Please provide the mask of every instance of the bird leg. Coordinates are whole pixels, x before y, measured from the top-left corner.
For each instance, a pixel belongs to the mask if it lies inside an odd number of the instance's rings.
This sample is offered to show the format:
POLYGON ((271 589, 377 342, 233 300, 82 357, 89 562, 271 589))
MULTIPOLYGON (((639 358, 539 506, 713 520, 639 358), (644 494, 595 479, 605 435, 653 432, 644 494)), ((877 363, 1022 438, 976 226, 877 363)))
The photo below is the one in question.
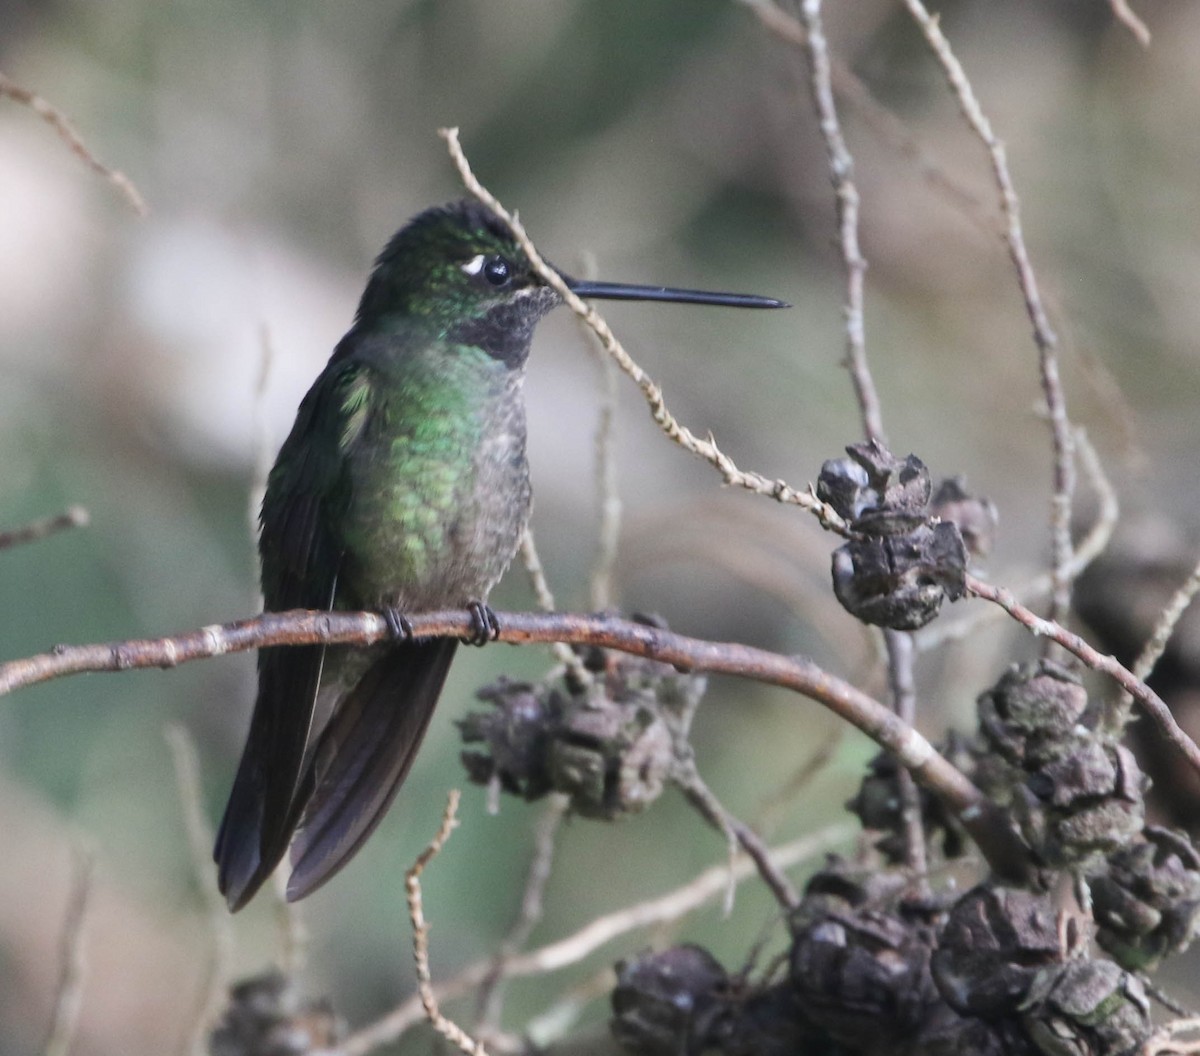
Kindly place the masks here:
POLYGON ((410 642, 416 637, 410 620, 397 608, 388 606, 383 611, 383 615, 393 639, 398 642, 410 642))
POLYGON ((498 620, 494 612, 486 603, 478 601, 470 601, 467 606, 471 614, 472 628, 472 633, 463 639, 468 645, 482 646, 499 638, 500 626, 498 620))

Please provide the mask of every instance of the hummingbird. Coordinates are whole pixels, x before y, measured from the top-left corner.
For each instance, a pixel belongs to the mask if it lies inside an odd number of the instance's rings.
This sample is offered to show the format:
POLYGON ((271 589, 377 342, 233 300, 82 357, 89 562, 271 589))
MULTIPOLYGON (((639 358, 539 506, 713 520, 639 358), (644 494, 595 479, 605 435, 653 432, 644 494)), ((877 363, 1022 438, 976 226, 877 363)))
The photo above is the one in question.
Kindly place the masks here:
MULTIPOLYGON (((522 385, 535 325, 561 298, 537 275, 504 222, 480 203, 462 201, 423 211, 394 235, 375 262, 352 325, 305 396, 269 474, 260 516, 259 551, 264 610, 371 610, 385 613, 393 639, 370 647, 330 646, 268 647, 258 651, 257 693, 249 731, 214 847, 220 889, 233 912, 246 904, 290 850, 289 901, 306 897, 346 865, 379 824, 411 767, 444 683, 458 639, 414 637, 403 613, 449 608, 471 609, 475 643, 493 637, 497 627, 486 600, 518 550, 532 508, 522 385)), ((757 296, 570 279, 562 278, 581 297, 773 308, 784 302, 757 296)))

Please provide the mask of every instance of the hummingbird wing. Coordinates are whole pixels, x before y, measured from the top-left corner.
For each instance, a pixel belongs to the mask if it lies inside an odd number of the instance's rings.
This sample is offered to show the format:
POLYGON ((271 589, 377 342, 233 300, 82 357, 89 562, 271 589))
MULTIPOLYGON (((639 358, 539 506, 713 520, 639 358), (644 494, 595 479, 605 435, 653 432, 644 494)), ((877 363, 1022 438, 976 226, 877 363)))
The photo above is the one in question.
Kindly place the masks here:
POLYGON ((426 639, 388 646, 338 707, 319 739, 306 775, 307 799, 292 848, 293 869, 286 892, 289 900, 301 899, 328 880, 351 859, 382 819, 409 771, 433 712, 458 642, 454 639, 426 639))
MULTIPOLYGON (((328 609, 333 605, 343 548, 336 526, 336 511, 346 503, 345 454, 365 424, 370 385, 364 368, 347 359, 334 359, 302 400, 297 418, 269 476, 261 514, 260 550, 265 611, 284 611, 295 608, 328 609)), ((262 648, 258 658, 258 691, 246 744, 214 847, 219 886, 233 911, 250 899, 285 854, 303 801, 297 793, 325 658, 325 646, 262 648)))

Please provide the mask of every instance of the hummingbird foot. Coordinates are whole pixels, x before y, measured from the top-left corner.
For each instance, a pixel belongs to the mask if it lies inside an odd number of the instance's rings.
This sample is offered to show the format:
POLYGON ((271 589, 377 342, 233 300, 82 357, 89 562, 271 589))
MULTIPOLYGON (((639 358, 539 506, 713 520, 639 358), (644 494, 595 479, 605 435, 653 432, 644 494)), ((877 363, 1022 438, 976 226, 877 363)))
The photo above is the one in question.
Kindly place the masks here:
POLYGON ((398 642, 410 642, 416 637, 411 621, 396 607, 388 607, 383 610, 383 615, 393 639, 398 642))
POLYGON ((478 601, 472 601, 467 605, 471 615, 472 633, 463 639, 466 644, 477 646, 482 646, 491 641, 495 641, 499 637, 500 629, 499 622, 493 610, 485 603, 478 601))

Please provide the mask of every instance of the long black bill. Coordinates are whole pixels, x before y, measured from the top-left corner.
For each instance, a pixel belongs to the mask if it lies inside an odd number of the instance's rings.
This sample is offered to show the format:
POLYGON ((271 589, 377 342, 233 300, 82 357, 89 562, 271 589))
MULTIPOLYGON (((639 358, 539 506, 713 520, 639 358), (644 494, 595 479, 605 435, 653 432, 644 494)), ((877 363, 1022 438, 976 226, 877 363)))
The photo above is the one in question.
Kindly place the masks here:
POLYGON ((570 289, 582 298, 649 301, 700 304, 742 308, 789 308, 791 304, 775 299, 756 295, 604 282, 576 280, 567 276, 563 276, 570 289))

